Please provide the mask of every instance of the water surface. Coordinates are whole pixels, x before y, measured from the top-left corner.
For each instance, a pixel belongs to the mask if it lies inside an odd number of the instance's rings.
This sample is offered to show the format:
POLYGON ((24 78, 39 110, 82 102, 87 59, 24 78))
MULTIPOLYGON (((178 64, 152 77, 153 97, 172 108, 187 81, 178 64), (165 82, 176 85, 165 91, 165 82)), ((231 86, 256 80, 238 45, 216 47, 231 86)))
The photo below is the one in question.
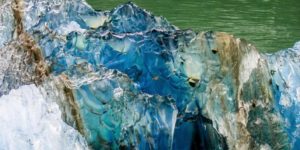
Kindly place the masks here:
MULTIPOLYGON (((157 16, 163 16, 173 24, 177 26, 181 29, 192 29, 196 31, 208 31, 208 30, 229 32, 237 37, 244 38, 256 45, 259 50, 265 52, 271 52, 292 46, 296 41, 300 41, 300 0, 228 0, 152 0, 133 0, 131 1, 151 12, 157 16)), ((128 2, 128 0, 87 0, 96 10, 109 10, 121 4, 128 2)))

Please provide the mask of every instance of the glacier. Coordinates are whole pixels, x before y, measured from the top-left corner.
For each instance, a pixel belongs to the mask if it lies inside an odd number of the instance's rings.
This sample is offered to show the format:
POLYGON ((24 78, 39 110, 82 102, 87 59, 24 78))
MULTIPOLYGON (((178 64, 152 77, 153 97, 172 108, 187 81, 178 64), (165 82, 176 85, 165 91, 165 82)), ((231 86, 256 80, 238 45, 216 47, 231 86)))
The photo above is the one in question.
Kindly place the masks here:
POLYGON ((272 54, 261 54, 251 43, 224 32, 197 32, 190 30, 181 30, 162 17, 158 17, 130 2, 119 6, 110 11, 94 11, 84 0, 1 0, 0 6, 0 43, 0 112, 15 114, 15 118, 0 117, 4 122, 0 127, 0 149, 16 149, 21 145, 25 149, 175 149, 300 149, 300 103, 300 41, 292 47, 272 54), (31 118, 21 123, 16 122, 25 118, 31 118), (18 112, 7 109, 18 107, 18 112), (16 114, 27 114, 22 117, 16 114))

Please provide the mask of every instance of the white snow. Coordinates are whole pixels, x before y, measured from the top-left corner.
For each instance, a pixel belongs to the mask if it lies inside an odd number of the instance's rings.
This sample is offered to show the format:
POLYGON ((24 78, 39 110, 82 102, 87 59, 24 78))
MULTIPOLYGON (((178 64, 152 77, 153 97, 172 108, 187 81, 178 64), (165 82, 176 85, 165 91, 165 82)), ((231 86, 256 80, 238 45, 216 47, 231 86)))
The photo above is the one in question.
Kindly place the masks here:
POLYGON ((47 102, 39 90, 35 85, 25 85, 16 90, 12 90, 8 95, 0 96, 0 150, 13 150, 17 149, 28 150, 26 149, 35 150, 75 150, 88 149, 86 142, 79 132, 65 123, 61 118, 61 112, 57 104, 53 102, 47 102))

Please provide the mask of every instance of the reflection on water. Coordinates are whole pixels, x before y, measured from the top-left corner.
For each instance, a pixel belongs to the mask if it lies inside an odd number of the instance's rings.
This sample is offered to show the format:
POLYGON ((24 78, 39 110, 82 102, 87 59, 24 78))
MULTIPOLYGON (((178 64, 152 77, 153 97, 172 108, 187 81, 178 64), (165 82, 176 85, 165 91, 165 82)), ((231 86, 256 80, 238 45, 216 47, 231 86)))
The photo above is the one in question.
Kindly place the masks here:
MULTIPOLYGON (((131 0, 139 6, 144 8, 152 12, 158 16, 164 16, 172 23, 182 29, 186 29, 190 28, 197 31, 206 31, 208 30, 228 32, 233 34, 237 37, 244 38, 256 45, 256 47, 261 51, 270 52, 293 46, 295 42, 300 40, 300 0, 218 0, 152 0, 131 0)), ((118 5, 127 2, 126 0, 87 0, 96 10, 110 10, 118 5)))

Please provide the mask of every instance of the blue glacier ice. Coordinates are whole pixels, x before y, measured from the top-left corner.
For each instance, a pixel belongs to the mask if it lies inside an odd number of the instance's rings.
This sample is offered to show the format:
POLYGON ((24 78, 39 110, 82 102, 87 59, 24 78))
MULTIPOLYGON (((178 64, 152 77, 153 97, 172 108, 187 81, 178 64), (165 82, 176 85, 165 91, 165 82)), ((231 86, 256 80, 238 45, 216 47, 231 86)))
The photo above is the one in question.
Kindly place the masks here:
POLYGON ((272 73, 272 79, 276 84, 274 88, 276 106, 280 113, 284 119, 284 121, 289 137, 294 148, 296 149, 300 147, 300 130, 299 126, 300 120, 300 112, 299 114, 300 106, 300 76, 300 67, 299 63, 300 57, 300 42, 296 42, 294 47, 282 50, 272 55, 267 55, 269 67, 272 73))
POLYGON ((59 105, 65 122, 80 132, 85 138, 91 149, 227 149, 300 149, 300 118, 299 113, 300 103, 300 43, 296 43, 294 47, 271 54, 262 54, 252 45, 245 40, 237 38, 229 34, 221 32, 197 32, 190 30, 181 30, 168 22, 165 18, 156 16, 130 2, 119 6, 110 11, 95 11, 82 0, 20 0, 10 1, 2 1, 0 12, 10 11, 12 13, 1 13, 0 33, 4 35, 0 40, 0 96, 7 94, 10 90, 25 85, 33 83, 45 91, 45 97, 56 101, 59 105))

